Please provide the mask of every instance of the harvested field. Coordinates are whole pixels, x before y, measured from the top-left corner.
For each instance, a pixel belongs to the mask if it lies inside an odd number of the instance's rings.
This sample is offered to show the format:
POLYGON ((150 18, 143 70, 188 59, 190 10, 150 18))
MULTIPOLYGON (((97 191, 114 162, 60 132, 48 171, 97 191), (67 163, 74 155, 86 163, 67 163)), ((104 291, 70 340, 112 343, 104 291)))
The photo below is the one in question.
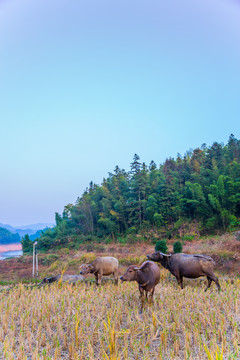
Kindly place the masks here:
POLYGON ((223 354, 223 359, 240 359, 240 280, 234 277, 229 281, 220 278, 222 290, 219 294, 213 283, 209 292, 203 292, 207 281, 193 280, 185 280, 185 288, 181 291, 173 278, 169 276, 163 269, 160 283, 156 288, 154 305, 150 307, 146 305, 143 314, 139 315, 139 295, 136 283, 122 283, 117 286, 106 280, 99 288, 95 284, 85 283, 74 286, 65 284, 56 284, 39 288, 26 288, 22 283, 9 290, 2 289, 0 304, 1 327, 0 332, 0 359, 17 359, 21 360, 34 359, 89 359, 93 360, 100 359, 133 359, 174 359, 178 360, 189 359, 196 360, 213 359, 221 359, 221 350, 223 354), (216 351, 220 356, 216 358, 216 351))

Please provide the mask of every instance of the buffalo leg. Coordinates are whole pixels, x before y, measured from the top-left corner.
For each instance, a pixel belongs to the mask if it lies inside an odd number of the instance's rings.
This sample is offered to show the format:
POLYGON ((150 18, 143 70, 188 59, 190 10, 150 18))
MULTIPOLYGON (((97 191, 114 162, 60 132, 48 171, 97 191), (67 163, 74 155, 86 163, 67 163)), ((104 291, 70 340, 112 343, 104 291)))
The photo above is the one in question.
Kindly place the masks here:
POLYGON ((99 285, 98 278, 98 274, 95 274, 96 284, 99 285))
POLYGON ((215 282, 218 288, 218 291, 222 290, 221 289, 218 279, 217 277, 215 282))
POLYGON ((209 290, 207 289, 210 288, 211 282, 212 284, 212 280, 208 275, 207 277, 208 283, 206 288, 205 291, 209 290))
POLYGON ((183 289, 183 278, 180 274, 177 278, 177 280, 178 284, 182 287, 180 288, 183 289))
POLYGON ((149 304, 152 304, 153 302, 153 297, 155 289, 156 288, 152 288, 149 292, 149 304))
POLYGON ((113 273, 116 286, 117 284, 118 286, 118 272, 117 271, 113 273))
POLYGON ((211 280, 215 282, 217 286, 219 291, 221 290, 221 289, 218 279, 215 275, 208 276, 212 279, 211 280))
POLYGON ((142 313, 142 312, 144 305, 144 290, 139 286, 140 295, 141 307, 139 312, 140 312, 141 315, 142 313))
POLYGON ((94 276, 96 276, 96 283, 97 285, 101 285, 102 274, 100 273, 98 273, 94 276))

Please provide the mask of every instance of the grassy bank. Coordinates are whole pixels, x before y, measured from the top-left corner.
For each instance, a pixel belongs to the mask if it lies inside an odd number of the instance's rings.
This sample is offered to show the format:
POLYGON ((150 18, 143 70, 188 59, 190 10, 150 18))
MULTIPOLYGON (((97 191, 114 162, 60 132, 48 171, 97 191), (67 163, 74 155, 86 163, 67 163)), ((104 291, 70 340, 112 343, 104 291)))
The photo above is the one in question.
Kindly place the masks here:
MULTIPOLYGON (((46 253, 39 254, 39 278, 59 274, 63 268, 66 268, 66 273, 75 274, 79 272, 79 266, 83 263, 90 263, 98 256, 114 256, 119 259, 120 269, 120 273, 124 272, 125 267, 131 264, 140 265, 146 258, 146 254, 153 253, 155 245, 150 242, 141 242, 132 244, 123 244, 115 243, 107 244, 91 243, 81 244, 77 250, 71 250, 67 248, 62 248, 57 250, 53 250, 46 253)), ((236 239, 233 234, 226 234, 221 236, 207 237, 189 241, 185 240, 183 243, 183 252, 190 253, 206 254, 212 256, 216 263, 216 271, 221 275, 240 276, 240 241, 236 239)), ((0 281, 12 281, 16 282, 23 281, 31 281, 32 277, 32 256, 22 256, 24 257, 0 261, 0 281)), ((168 241, 168 248, 169 252, 173 252, 174 239, 168 241)))

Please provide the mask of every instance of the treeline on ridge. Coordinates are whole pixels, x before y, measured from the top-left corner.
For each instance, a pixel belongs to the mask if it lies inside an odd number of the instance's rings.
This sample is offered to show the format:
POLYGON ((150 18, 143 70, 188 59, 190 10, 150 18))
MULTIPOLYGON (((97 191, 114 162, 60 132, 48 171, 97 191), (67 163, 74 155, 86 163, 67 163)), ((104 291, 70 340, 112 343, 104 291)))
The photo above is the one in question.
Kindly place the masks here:
POLYGON ((99 185, 91 183, 82 196, 77 199, 76 203, 67 205, 61 215, 56 213, 56 226, 43 232, 38 240, 38 247, 43 250, 57 246, 75 246, 84 241, 137 241, 141 236, 148 240, 151 233, 156 233, 160 236, 169 238, 172 236, 179 237, 233 230, 239 227, 240 223, 240 140, 231 135, 227 144, 214 142, 212 146, 208 147, 204 143, 202 146, 186 153, 183 157, 178 154, 177 159, 169 158, 158 167, 154 161, 147 165, 141 162, 139 156, 135 154, 128 172, 116 166, 113 172, 99 185))
POLYGON ((2 228, 0 226, 0 244, 18 243, 20 242, 20 237, 18 233, 14 234, 7 230, 8 229, 2 228))

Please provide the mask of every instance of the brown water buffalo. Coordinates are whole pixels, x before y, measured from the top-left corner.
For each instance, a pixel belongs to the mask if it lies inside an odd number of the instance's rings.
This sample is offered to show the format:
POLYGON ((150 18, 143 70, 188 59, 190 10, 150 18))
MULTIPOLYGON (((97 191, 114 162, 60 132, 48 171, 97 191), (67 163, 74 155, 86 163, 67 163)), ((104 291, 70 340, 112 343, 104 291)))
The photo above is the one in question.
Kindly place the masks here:
POLYGON ((76 283, 78 281, 83 281, 85 280, 83 276, 81 275, 76 275, 58 274, 58 275, 47 278, 47 277, 44 278, 41 283, 38 284, 39 286, 47 283, 47 284, 59 281, 62 277, 62 282, 65 283, 76 283))
POLYGON ((85 264, 81 265, 81 269, 80 273, 81 275, 85 275, 90 273, 95 275, 97 285, 101 285, 102 276, 113 274, 114 276, 115 282, 117 285, 118 281, 118 261, 116 258, 112 257, 98 257, 90 264, 85 264))
POLYGON ((218 279, 215 275, 213 270, 214 266, 214 260, 210 257, 206 255, 193 255, 181 253, 167 255, 159 251, 147 256, 148 259, 161 263, 162 266, 170 271, 172 275, 174 275, 183 290, 183 277, 190 278, 197 278, 202 276, 206 276, 208 280, 208 284, 205 291, 210 287, 212 280, 216 283, 219 291, 220 287, 218 279))
POLYGON ((158 266, 158 265, 151 261, 145 261, 139 268, 135 265, 130 265, 127 269, 123 276, 119 277, 123 281, 137 281, 139 287, 141 302, 141 311, 142 311, 144 299, 144 291, 145 293, 146 298, 148 301, 148 292, 149 294, 149 300, 151 304, 153 301, 153 296, 155 289, 155 287, 158 283, 160 279, 160 270, 158 266))

